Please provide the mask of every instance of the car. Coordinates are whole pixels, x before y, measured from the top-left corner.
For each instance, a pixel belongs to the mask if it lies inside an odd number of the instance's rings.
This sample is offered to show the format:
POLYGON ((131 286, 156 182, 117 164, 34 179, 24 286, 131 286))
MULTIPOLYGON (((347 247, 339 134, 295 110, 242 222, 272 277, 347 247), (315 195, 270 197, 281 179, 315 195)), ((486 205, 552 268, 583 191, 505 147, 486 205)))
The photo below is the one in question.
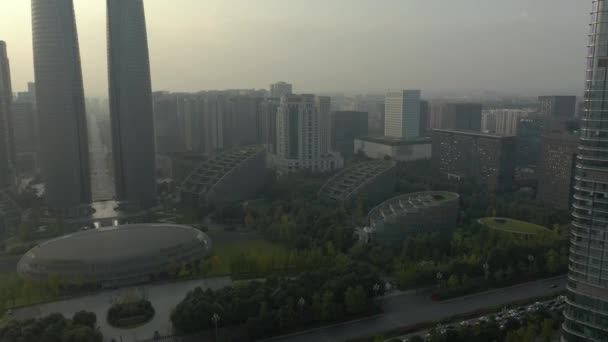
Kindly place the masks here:
POLYGON ((12 316, 13 314, 13 310, 11 309, 7 309, 6 311, 6 315, 8 316, 12 316))
POLYGON ((465 327, 471 326, 469 325, 471 324, 467 321, 462 321, 461 323, 460 321, 460 326, 465 327))
POLYGON ((554 289, 558 287, 556 284, 551 284, 549 287, 549 288, 554 289))

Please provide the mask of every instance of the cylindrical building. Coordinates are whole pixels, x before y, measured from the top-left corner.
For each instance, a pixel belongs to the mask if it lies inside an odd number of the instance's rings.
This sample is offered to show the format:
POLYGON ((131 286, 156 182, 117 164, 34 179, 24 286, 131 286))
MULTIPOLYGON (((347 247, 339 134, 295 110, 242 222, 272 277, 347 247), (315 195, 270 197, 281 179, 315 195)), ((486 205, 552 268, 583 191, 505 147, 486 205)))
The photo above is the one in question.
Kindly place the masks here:
POLYGON ((584 111, 581 121, 581 136, 577 160, 572 214, 573 218, 570 254, 570 267, 568 279, 568 291, 567 306, 564 312, 565 318, 563 339, 567 341, 608 341, 608 83, 608 4, 603 0, 595 0, 593 4, 589 40, 584 111))
POLYGON ((80 57, 73 3, 72 0, 31 0, 35 78, 37 89, 36 95, 39 119, 41 146, 41 157, 47 204, 51 210, 63 213, 74 214, 74 209, 80 206, 91 202, 91 193, 88 148, 88 140, 80 57))
POLYGON ((116 195, 118 200, 146 207, 156 204, 155 151, 154 131, 149 56, 143 0, 107 0, 108 22, 108 56, 109 90, 115 176, 116 195))

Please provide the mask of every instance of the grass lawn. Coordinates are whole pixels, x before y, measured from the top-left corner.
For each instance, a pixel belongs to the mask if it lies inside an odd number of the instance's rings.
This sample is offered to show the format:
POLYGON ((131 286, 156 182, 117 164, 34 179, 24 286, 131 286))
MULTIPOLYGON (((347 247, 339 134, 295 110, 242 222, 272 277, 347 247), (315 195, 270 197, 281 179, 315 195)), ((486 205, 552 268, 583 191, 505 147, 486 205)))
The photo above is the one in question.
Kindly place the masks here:
POLYGON ((555 234, 550 230, 546 228, 535 224, 517 220, 505 218, 485 217, 487 218, 478 219, 480 223, 485 225, 492 229, 518 234, 531 234, 535 235, 548 234, 555 234))
POLYGON ((289 253, 285 247, 272 243, 260 238, 248 240, 224 241, 214 243, 211 251, 212 255, 219 257, 219 267, 212 273, 223 274, 227 274, 231 273, 231 261, 242 254, 255 256, 256 259, 264 259, 268 260, 273 258, 273 256, 284 255, 289 253))

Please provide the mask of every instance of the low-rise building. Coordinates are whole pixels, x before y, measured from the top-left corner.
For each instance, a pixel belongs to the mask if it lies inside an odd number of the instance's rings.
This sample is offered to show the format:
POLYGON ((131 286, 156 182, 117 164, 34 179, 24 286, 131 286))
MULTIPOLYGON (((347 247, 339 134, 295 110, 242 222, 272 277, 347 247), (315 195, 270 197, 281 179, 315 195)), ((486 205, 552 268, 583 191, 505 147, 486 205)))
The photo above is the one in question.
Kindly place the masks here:
POLYGON ((216 204, 236 202, 250 199, 259 193, 267 183, 269 174, 266 165, 266 154, 263 146, 249 146, 226 151, 211 157, 199 164, 180 186, 180 196, 182 202, 193 206, 209 204, 216 204))
POLYGON ((344 169, 327 181, 319 191, 319 196, 340 202, 360 199, 368 203, 378 203, 390 195, 394 190, 396 182, 396 163, 392 161, 379 160, 359 163, 344 169))
POLYGON ((420 192, 401 195, 390 199, 373 208, 368 215, 368 225, 363 230, 369 239, 388 245, 401 245, 406 238, 414 233, 450 230, 457 226, 459 211, 460 196, 456 193, 437 191, 433 192, 420 192))
POLYGON ((380 137, 376 138, 370 137, 355 139, 354 148, 356 153, 361 153, 369 158, 376 159, 390 159, 401 162, 430 159, 432 150, 432 138, 403 139, 387 137, 380 137))

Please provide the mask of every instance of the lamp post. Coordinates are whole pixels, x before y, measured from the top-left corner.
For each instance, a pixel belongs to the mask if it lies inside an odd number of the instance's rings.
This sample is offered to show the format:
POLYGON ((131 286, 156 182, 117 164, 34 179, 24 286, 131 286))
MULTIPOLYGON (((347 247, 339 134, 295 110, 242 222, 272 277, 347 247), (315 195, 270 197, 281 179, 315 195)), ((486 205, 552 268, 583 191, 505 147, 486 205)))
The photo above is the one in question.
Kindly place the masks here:
POLYGON ((532 267, 535 260, 534 256, 532 255, 528 255, 529 266, 529 270, 531 274, 532 272, 532 267))
POLYGON ((489 272, 490 266, 486 261, 483 265, 484 273, 486 281, 487 279, 488 281, 489 276, 489 272))
POLYGON ((300 308, 301 314, 301 318, 303 318, 303 313, 304 307, 306 303, 305 299, 302 297, 300 297, 298 301, 298 305, 300 308))
POLYGON ((218 322, 219 322, 221 318, 220 317, 217 313, 214 313, 211 319, 214 323, 215 325, 215 329, 216 341, 218 341, 218 322))
POLYGON ((373 285, 373 289, 375 296, 376 297, 377 297, 380 289, 380 284, 377 283, 373 285))

